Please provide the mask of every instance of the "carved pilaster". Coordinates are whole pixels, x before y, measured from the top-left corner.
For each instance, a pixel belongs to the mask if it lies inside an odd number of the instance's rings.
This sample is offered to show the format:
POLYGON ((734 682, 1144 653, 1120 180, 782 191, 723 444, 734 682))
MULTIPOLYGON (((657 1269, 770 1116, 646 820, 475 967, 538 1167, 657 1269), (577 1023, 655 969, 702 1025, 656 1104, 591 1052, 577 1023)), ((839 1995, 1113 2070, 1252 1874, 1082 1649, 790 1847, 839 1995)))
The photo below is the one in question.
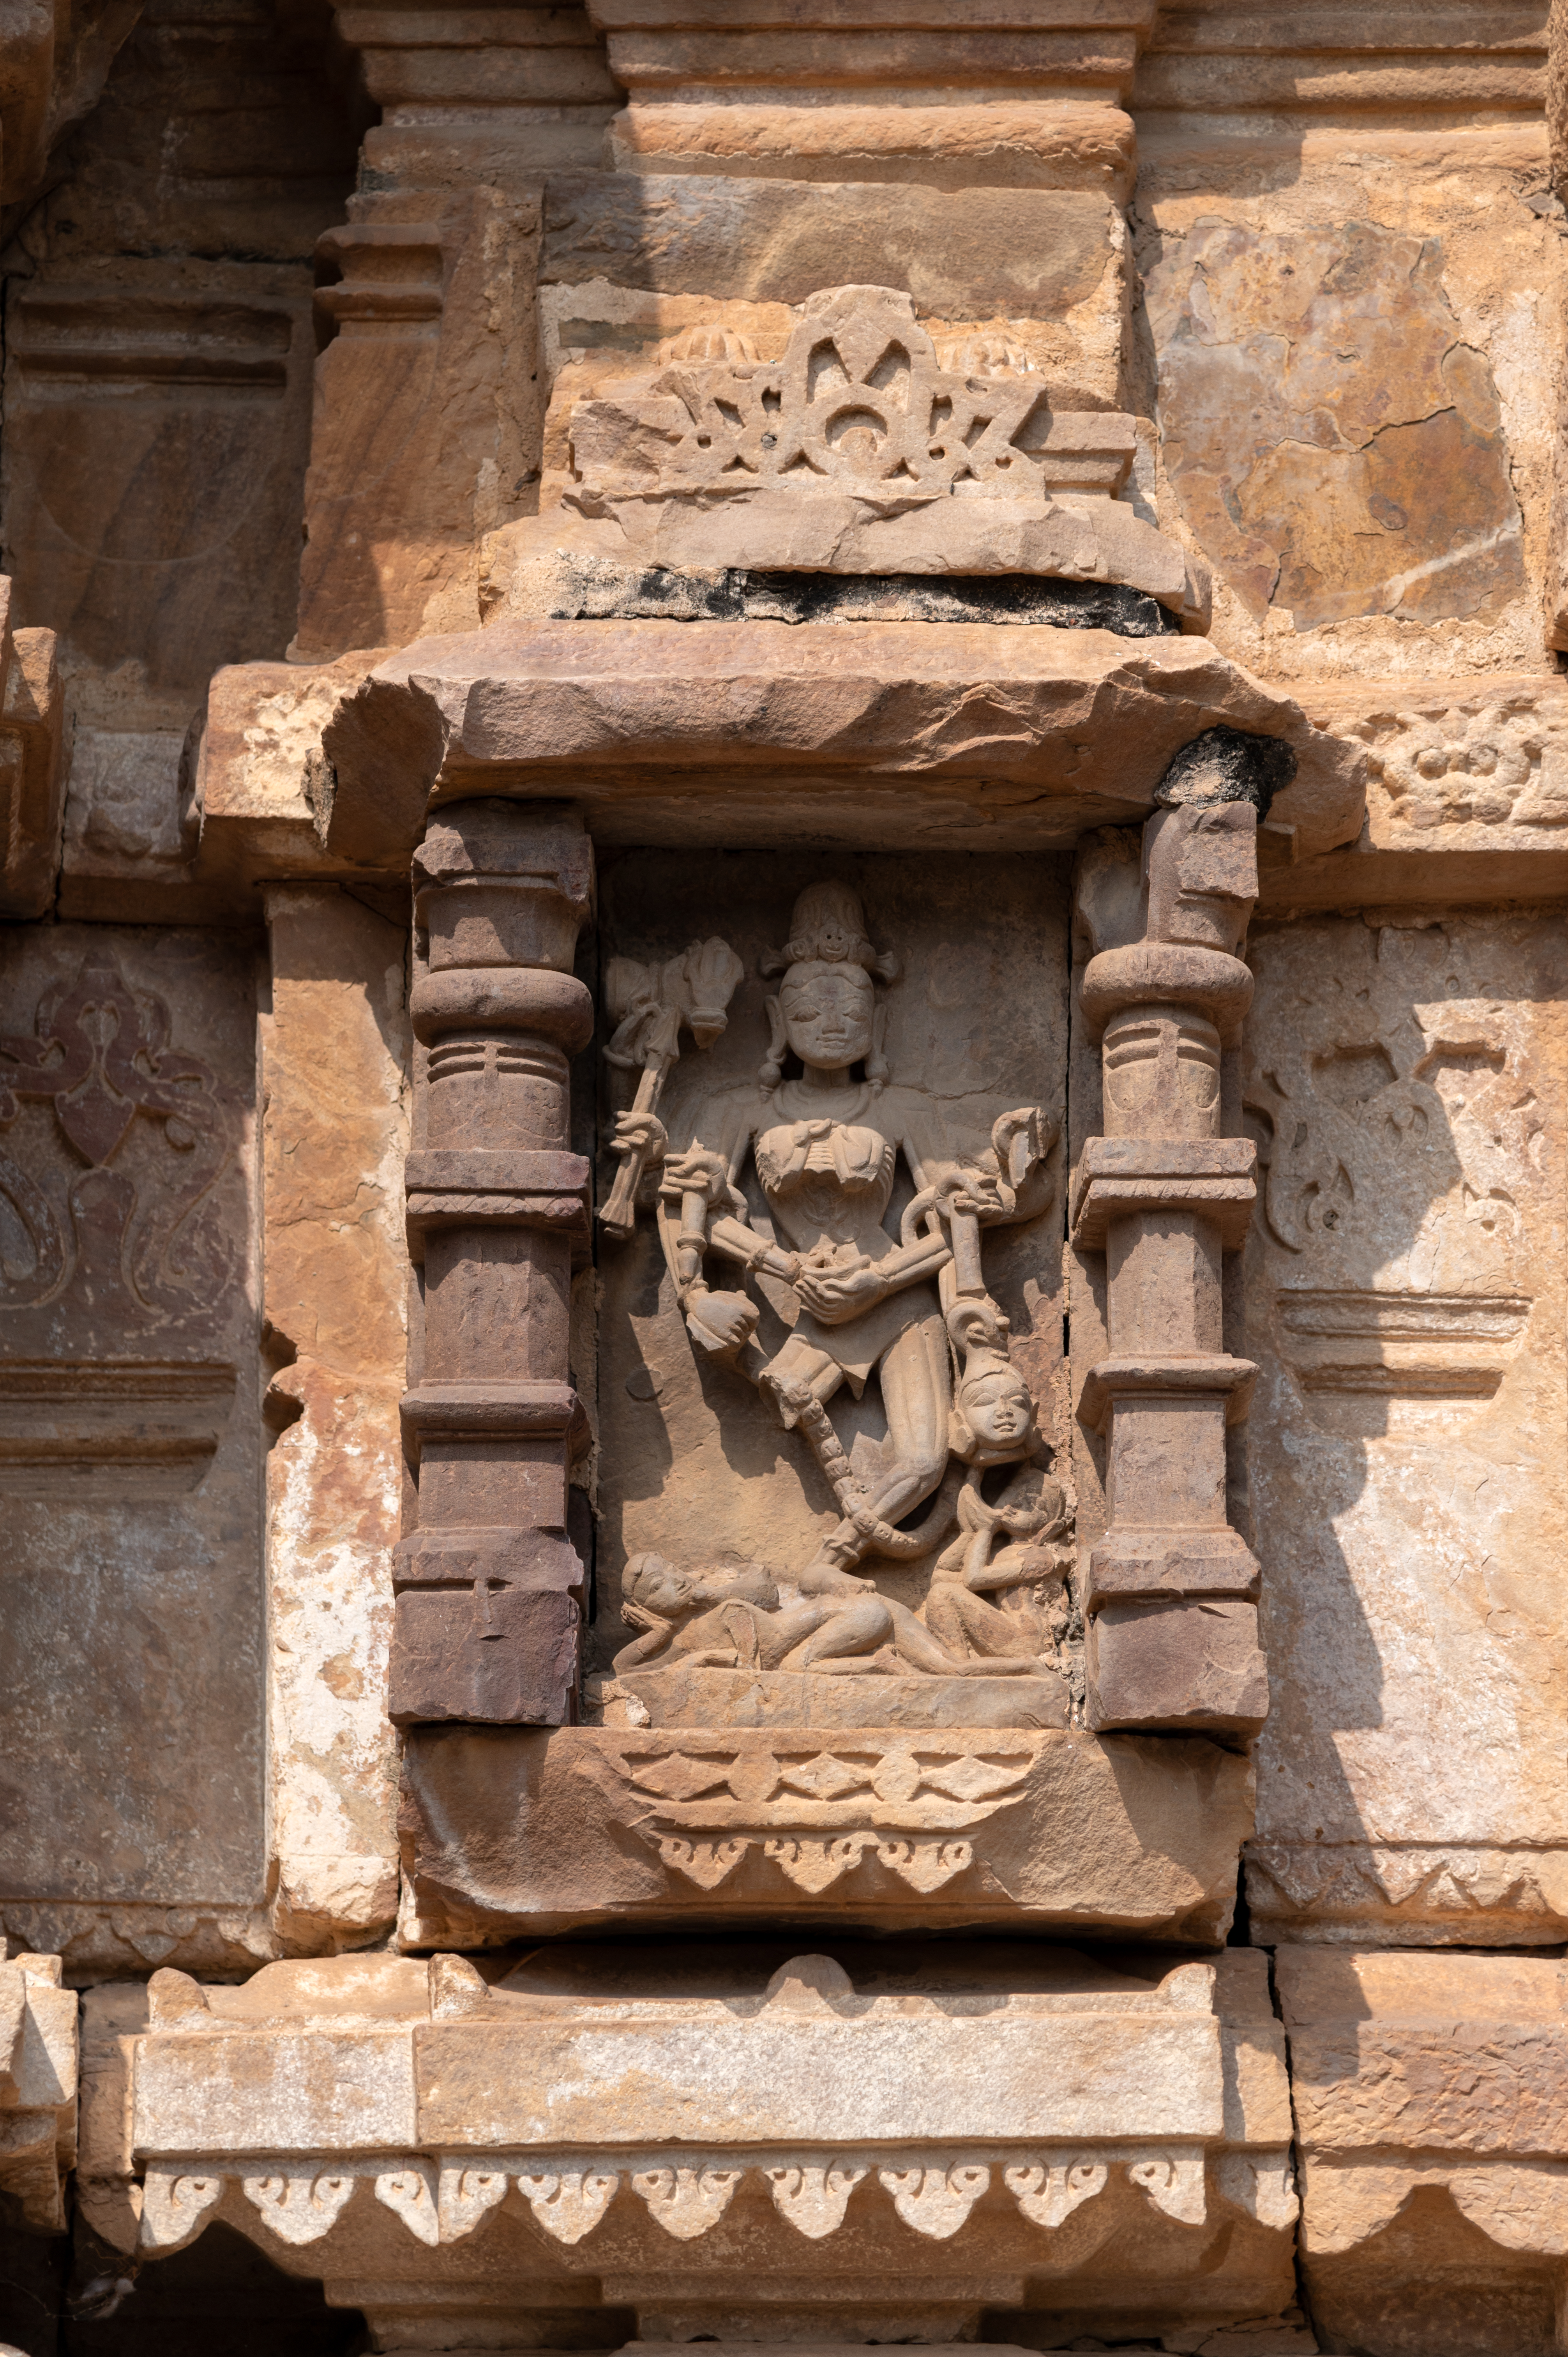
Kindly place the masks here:
POLYGON ((592 996, 569 971, 591 894, 591 850, 579 818, 560 807, 488 801, 456 805, 434 821, 414 860, 417 973, 412 995, 413 1028, 424 1050, 406 1182, 411 1252, 425 1265, 423 1369, 403 1408, 419 1465, 418 1526, 399 1541, 392 1716, 398 1720, 562 1725, 575 1715, 584 1564, 567 1531, 569 1463, 586 1437, 585 1419, 569 1379, 568 1329, 573 1248, 585 1249, 588 1163, 569 1152, 569 1055, 587 1043, 593 1022, 592 996))
POLYGON ((0 576, 0 918, 34 919, 46 914, 56 892, 59 864, 65 777, 60 756, 64 705, 57 662, 55 632, 41 629, 14 630, 10 578, 0 576))
POLYGON ((1079 1395, 1079 1420, 1105 1437, 1108 1525, 1089 1556, 1085 1587, 1089 1724, 1095 1727, 1183 1727, 1246 1734, 1261 1726, 1268 1706, 1266 1670, 1257 1636, 1258 1561, 1227 1516, 1226 1431, 1245 1418, 1256 1369, 1224 1348, 1221 1257, 1243 1244, 1255 1193, 1251 1141, 1223 1135, 1222 1053, 1237 1042, 1253 985, 1240 953, 1258 888, 1256 839, 1262 789, 1248 772, 1262 762, 1233 732, 1216 731, 1176 759, 1142 836, 1141 939, 1126 939, 1131 897, 1080 888, 1079 905, 1097 948, 1082 976, 1082 1016, 1103 1061, 1103 1134, 1087 1141, 1073 1195, 1073 1241, 1080 1251, 1105 1254, 1108 1354, 1089 1369, 1079 1395))

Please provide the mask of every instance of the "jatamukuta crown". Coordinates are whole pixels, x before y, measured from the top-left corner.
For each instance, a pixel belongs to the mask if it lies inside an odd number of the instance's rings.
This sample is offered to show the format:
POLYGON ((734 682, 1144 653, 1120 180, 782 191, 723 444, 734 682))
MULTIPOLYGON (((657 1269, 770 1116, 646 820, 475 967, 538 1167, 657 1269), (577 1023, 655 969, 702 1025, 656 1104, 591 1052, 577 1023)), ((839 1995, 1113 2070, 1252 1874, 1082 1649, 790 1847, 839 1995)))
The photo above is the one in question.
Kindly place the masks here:
POLYGON ((813 962, 855 964, 884 983, 897 980, 901 962, 892 952, 879 953, 867 938, 860 896, 849 886, 831 881, 811 886, 798 897, 791 917, 790 936, 781 951, 765 952, 758 964, 765 977, 779 974, 793 964, 813 962))

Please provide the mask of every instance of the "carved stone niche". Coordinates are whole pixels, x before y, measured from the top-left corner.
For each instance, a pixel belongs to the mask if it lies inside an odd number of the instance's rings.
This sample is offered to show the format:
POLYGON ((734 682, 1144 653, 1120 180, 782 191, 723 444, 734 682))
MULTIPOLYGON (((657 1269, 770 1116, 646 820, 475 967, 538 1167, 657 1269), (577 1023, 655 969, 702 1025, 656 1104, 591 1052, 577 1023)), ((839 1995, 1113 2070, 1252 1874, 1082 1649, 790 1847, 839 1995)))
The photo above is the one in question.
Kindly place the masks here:
MULTIPOLYGON (((1251 1803, 1250 1769, 1189 1714, 1176 1736, 1101 1735, 1084 1723, 1084 1644, 1067 1473, 1060 1165, 1068 1039, 1069 875, 1062 861, 637 853, 611 857, 599 941, 607 1102, 601 1112, 596 1587, 577 1727, 566 1718, 569 1578, 524 1570, 566 1544, 532 1533, 475 1578, 474 1532, 427 1540, 425 1520, 403 1548, 409 1629, 441 1577, 439 1639, 450 1660, 517 1656, 524 1684, 488 1701, 459 1678, 412 1710, 406 1661, 395 1693, 410 1728, 405 1759, 406 1941, 467 1947, 597 1921, 1066 1922, 1205 1941, 1224 1935, 1251 1803)), ((428 1355, 410 1407, 425 1435, 435 1397, 476 1403, 441 1512, 460 1526, 500 1517, 450 1500, 485 1481, 476 1347, 494 1333, 493 1400, 521 1398, 518 1372, 564 1383, 518 1313, 453 1316, 437 1296, 456 1267, 475 1268, 475 1201, 500 1180, 478 1156, 462 1202, 428 1163, 438 1130, 456 1173, 458 1127, 485 1100, 442 1096, 441 1047, 422 1083, 427 1125, 411 1164, 410 1221, 425 1232, 428 1355)), ((538 1313, 551 1351, 564 1351, 562 1230, 509 1197, 505 1221, 559 1253, 538 1313)), ((519 980, 467 968, 461 985, 467 1025, 481 985, 490 1024, 519 980)), ((429 1039, 436 942, 414 991, 414 1027, 429 1039)))
POLYGON ((1097 1310, 1077 1340, 1079 1422, 1105 1446, 1090 1474, 1103 1500, 1085 1578, 1087 1720, 1091 1727, 1199 1727, 1242 1737, 1256 1732, 1268 1710, 1267 1672, 1257 1634, 1258 1562, 1227 1514, 1227 1432, 1245 1420, 1257 1369, 1227 1348, 1223 1266, 1244 1243, 1255 1194, 1253 1142, 1226 1134, 1225 1055, 1237 1046, 1253 981, 1240 954, 1258 887, 1257 824, 1293 767, 1284 747, 1220 727, 1197 739, 1171 765, 1143 832, 1140 856, 1125 836, 1095 847, 1080 864, 1076 911, 1092 953, 1081 974, 1079 1009, 1087 1043, 1101 1053, 1102 1133, 1084 1138, 1071 1189, 1071 1238, 1079 1254, 1105 1259, 1097 1310))

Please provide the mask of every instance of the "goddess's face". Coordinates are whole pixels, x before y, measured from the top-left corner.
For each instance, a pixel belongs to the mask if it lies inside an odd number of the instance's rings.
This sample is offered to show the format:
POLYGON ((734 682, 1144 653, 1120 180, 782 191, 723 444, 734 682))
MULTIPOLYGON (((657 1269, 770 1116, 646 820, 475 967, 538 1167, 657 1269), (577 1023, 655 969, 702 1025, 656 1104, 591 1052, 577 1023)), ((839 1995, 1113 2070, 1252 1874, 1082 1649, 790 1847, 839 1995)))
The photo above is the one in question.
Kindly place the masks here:
POLYGON ((789 1047, 807 1068, 841 1070, 869 1058, 873 1048, 874 985, 861 967, 814 963, 790 967, 779 995, 789 1047))
POLYGON ((1033 1407, 1027 1390, 1017 1378, 999 1372, 963 1385, 960 1398, 963 1416, 981 1443, 990 1446, 1006 1446, 1025 1439, 1033 1424, 1033 1407))

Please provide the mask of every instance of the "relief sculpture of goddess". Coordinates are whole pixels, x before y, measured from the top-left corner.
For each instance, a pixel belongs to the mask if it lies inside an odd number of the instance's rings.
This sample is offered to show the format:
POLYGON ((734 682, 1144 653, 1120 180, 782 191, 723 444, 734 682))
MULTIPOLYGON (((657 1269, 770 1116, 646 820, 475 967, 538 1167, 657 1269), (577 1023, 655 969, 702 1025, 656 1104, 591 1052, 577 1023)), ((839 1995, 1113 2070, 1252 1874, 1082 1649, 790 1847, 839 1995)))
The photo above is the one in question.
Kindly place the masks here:
POLYGON ((872 946, 857 894, 830 881, 800 895, 784 950, 762 961, 763 974, 782 976, 767 1006, 772 1036, 754 1089, 721 1089, 692 1109, 678 1146, 651 1110, 619 1116, 615 1145, 655 1172, 662 1247, 694 1347, 762 1391, 786 1428, 804 1436, 835 1493, 841 1515, 806 1563, 787 1571, 721 1559, 695 1571, 645 1555, 628 1566, 624 1616, 641 1633, 617 1656, 616 1669, 704 1666, 953 1675, 1026 1674, 1058 1666, 1052 1648, 1065 1620, 1066 1512, 1061 1491, 1037 1462, 1043 1447, 1029 1391, 1008 1356, 1008 1324, 984 1286, 981 1247, 989 1229, 1038 1218, 1053 1199, 1047 1157, 1057 1135, 1035 1106, 1003 1114, 980 1154, 956 1152, 934 1095, 887 1071, 884 990, 897 981, 898 961, 872 946), (881 1594, 859 1567, 870 1556, 913 1563, 942 1549, 918 1611, 881 1594), (845 1384, 856 1399, 876 1385, 886 1437, 849 1458, 829 1408, 845 1384), (915 1190, 895 1234, 886 1223, 903 1156, 915 1190), (783 1340, 762 1347, 762 1301, 743 1288, 748 1277, 784 1323, 783 1340), (1011 1466, 999 1496, 986 1496, 986 1474, 1011 1466), (766 1211, 742 1191, 749 1159, 766 1211))

